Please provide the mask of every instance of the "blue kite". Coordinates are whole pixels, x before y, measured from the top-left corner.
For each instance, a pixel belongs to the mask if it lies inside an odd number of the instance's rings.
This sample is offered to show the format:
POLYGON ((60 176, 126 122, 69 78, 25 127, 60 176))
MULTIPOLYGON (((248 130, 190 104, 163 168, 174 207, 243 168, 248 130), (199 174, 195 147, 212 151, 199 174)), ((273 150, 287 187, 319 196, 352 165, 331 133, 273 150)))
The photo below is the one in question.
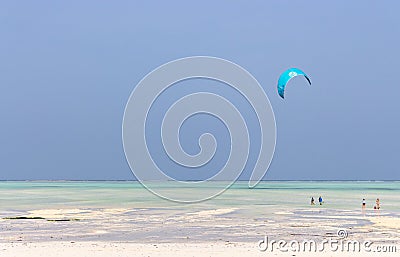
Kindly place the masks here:
POLYGON ((299 76, 301 75, 305 77, 311 86, 311 82, 310 79, 302 70, 295 68, 290 68, 281 74, 279 78, 277 87, 278 89, 278 93, 283 99, 284 97, 284 93, 286 85, 289 81, 291 79, 294 77, 299 76))

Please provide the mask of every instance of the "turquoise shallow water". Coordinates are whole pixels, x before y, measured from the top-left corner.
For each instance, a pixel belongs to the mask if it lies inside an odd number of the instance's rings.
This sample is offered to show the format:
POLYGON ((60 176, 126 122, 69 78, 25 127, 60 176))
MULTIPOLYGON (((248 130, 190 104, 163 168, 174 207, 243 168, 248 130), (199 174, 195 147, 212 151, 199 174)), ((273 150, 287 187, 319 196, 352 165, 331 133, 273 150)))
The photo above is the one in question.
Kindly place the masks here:
MULTIPOLYGON (((241 208, 268 206, 275 209, 284 208, 297 208, 308 207, 311 195, 317 200, 320 194, 324 199, 325 208, 352 210, 359 210, 362 198, 367 198, 367 208, 372 208, 376 198, 380 198, 383 211, 400 212, 400 182, 396 181, 387 182, 324 181, 313 182, 297 181, 283 181, 261 182, 255 189, 249 189, 246 182, 239 181, 221 195, 208 201, 192 205, 191 208, 213 207, 218 208, 222 207, 241 208)), ((131 181, 127 182, 106 181, 96 182, 52 181, 35 182, 23 181, 1 181, 0 186, 0 211, 17 210, 26 210, 61 207, 82 207, 93 208, 116 207, 139 208, 176 207, 182 205, 164 200, 152 194, 140 185, 140 183, 131 181)), ((168 182, 162 183, 154 182, 154 186, 168 186, 168 182)), ((210 182, 209 187, 218 186, 218 182, 210 182)), ((189 187, 186 192, 192 193, 189 187)))

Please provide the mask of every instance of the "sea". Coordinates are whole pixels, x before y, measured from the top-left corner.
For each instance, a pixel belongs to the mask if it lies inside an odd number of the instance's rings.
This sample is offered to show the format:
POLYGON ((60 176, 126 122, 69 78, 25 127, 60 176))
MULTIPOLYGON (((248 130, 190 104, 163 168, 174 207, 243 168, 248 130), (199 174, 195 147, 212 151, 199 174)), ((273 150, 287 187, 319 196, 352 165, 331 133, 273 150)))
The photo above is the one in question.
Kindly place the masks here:
MULTIPOLYGON (((318 205, 318 196, 322 197, 326 208, 349 210, 356 210, 360 209, 363 197, 367 200, 367 208, 373 208, 376 198, 380 199, 382 210, 400 212, 400 181, 262 181, 254 188, 249 189, 247 181, 238 181, 223 193, 210 200, 191 205, 200 207, 217 208, 221 207, 244 208, 265 206, 276 209, 285 208, 302 208, 310 205, 311 196, 318 205)), ((153 194, 136 181, 0 181, 0 211, 16 210, 21 211, 50 207, 55 208, 77 207, 82 208, 115 208, 119 207, 130 208, 148 208, 185 206, 186 205, 168 201, 153 194)), ((169 182, 153 182, 155 187, 164 185, 169 182)), ((210 182, 210 186, 219 187, 218 182, 210 182)), ((191 189, 187 188, 189 194, 191 189)))

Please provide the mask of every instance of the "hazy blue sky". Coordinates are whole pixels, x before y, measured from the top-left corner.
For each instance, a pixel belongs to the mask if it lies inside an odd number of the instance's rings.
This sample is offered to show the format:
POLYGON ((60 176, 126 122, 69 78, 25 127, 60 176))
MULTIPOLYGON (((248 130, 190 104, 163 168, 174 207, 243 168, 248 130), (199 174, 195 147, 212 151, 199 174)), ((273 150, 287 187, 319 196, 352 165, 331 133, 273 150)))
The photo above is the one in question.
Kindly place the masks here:
MULTIPOLYGON (((240 65, 253 74, 266 90, 276 115, 278 133, 275 157, 265 179, 400 179, 398 165, 400 136, 400 90, 398 74, 400 57, 400 1, 276 1, 198 1, 194 4, 183 1, 167 1, 139 3, 132 1, 16 1, 1 1, 0 11, 0 179, 133 179, 132 174, 125 160, 121 137, 121 124, 125 104, 134 86, 149 72, 161 64, 178 58, 195 55, 209 55, 228 59, 240 65), (299 67, 309 74, 313 83, 310 88, 301 77, 294 79, 288 87, 285 100, 280 99, 276 92, 276 84, 279 74, 288 67, 299 67)), ((227 139, 222 125, 210 117, 200 117, 185 126, 196 128, 200 125, 215 125, 216 134, 222 133, 222 142, 227 139)), ((189 152, 193 150, 189 132, 184 143, 189 152)), ((242 178, 249 177, 247 170, 242 178)))

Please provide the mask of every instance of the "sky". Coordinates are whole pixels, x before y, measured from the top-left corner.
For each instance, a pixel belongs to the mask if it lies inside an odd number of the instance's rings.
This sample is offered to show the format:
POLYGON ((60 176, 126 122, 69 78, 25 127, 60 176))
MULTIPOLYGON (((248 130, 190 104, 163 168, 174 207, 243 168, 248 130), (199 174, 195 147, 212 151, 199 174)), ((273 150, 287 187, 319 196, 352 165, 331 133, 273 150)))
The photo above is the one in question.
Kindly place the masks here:
MULTIPOLYGON (((46 179, 99 180, 127 180, 135 179, 125 159, 122 143, 121 128, 125 105, 136 84, 148 73, 160 65, 178 58, 200 55, 220 57, 235 62, 250 72, 265 89, 275 113, 277 132, 276 151, 265 180, 400 180, 400 173, 397 165, 399 153, 400 110, 398 72, 400 56, 400 17, 397 12, 400 8, 399 1, 332 1, 180 1, 1 1, 0 7, 0 180, 46 179), (280 73, 291 67, 302 68, 312 79, 310 87, 303 78, 294 78, 288 86, 284 101, 276 94, 276 83, 280 73)), ((214 131, 222 148, 208 171, 218 168, 226 157, 229 136, 223 124, 215 118, 200 115, 184 124, 182 138, 183 149, 190 153, 196 154, 196 135, 205 131, 214 131)), ((191 81, 199 90, 210 90, 215 87, 208 81, 191 81)), ((184 90, 178 86, 168 93, 167 99, 178 97, 184 90)), ((161 153, 154 152, 155 157, 169 165, 161 153)), ((246 168, 240 179, 248 178, 251 170, 246 168)), ((258 137, 250 135, 256 142, 258 137)))

